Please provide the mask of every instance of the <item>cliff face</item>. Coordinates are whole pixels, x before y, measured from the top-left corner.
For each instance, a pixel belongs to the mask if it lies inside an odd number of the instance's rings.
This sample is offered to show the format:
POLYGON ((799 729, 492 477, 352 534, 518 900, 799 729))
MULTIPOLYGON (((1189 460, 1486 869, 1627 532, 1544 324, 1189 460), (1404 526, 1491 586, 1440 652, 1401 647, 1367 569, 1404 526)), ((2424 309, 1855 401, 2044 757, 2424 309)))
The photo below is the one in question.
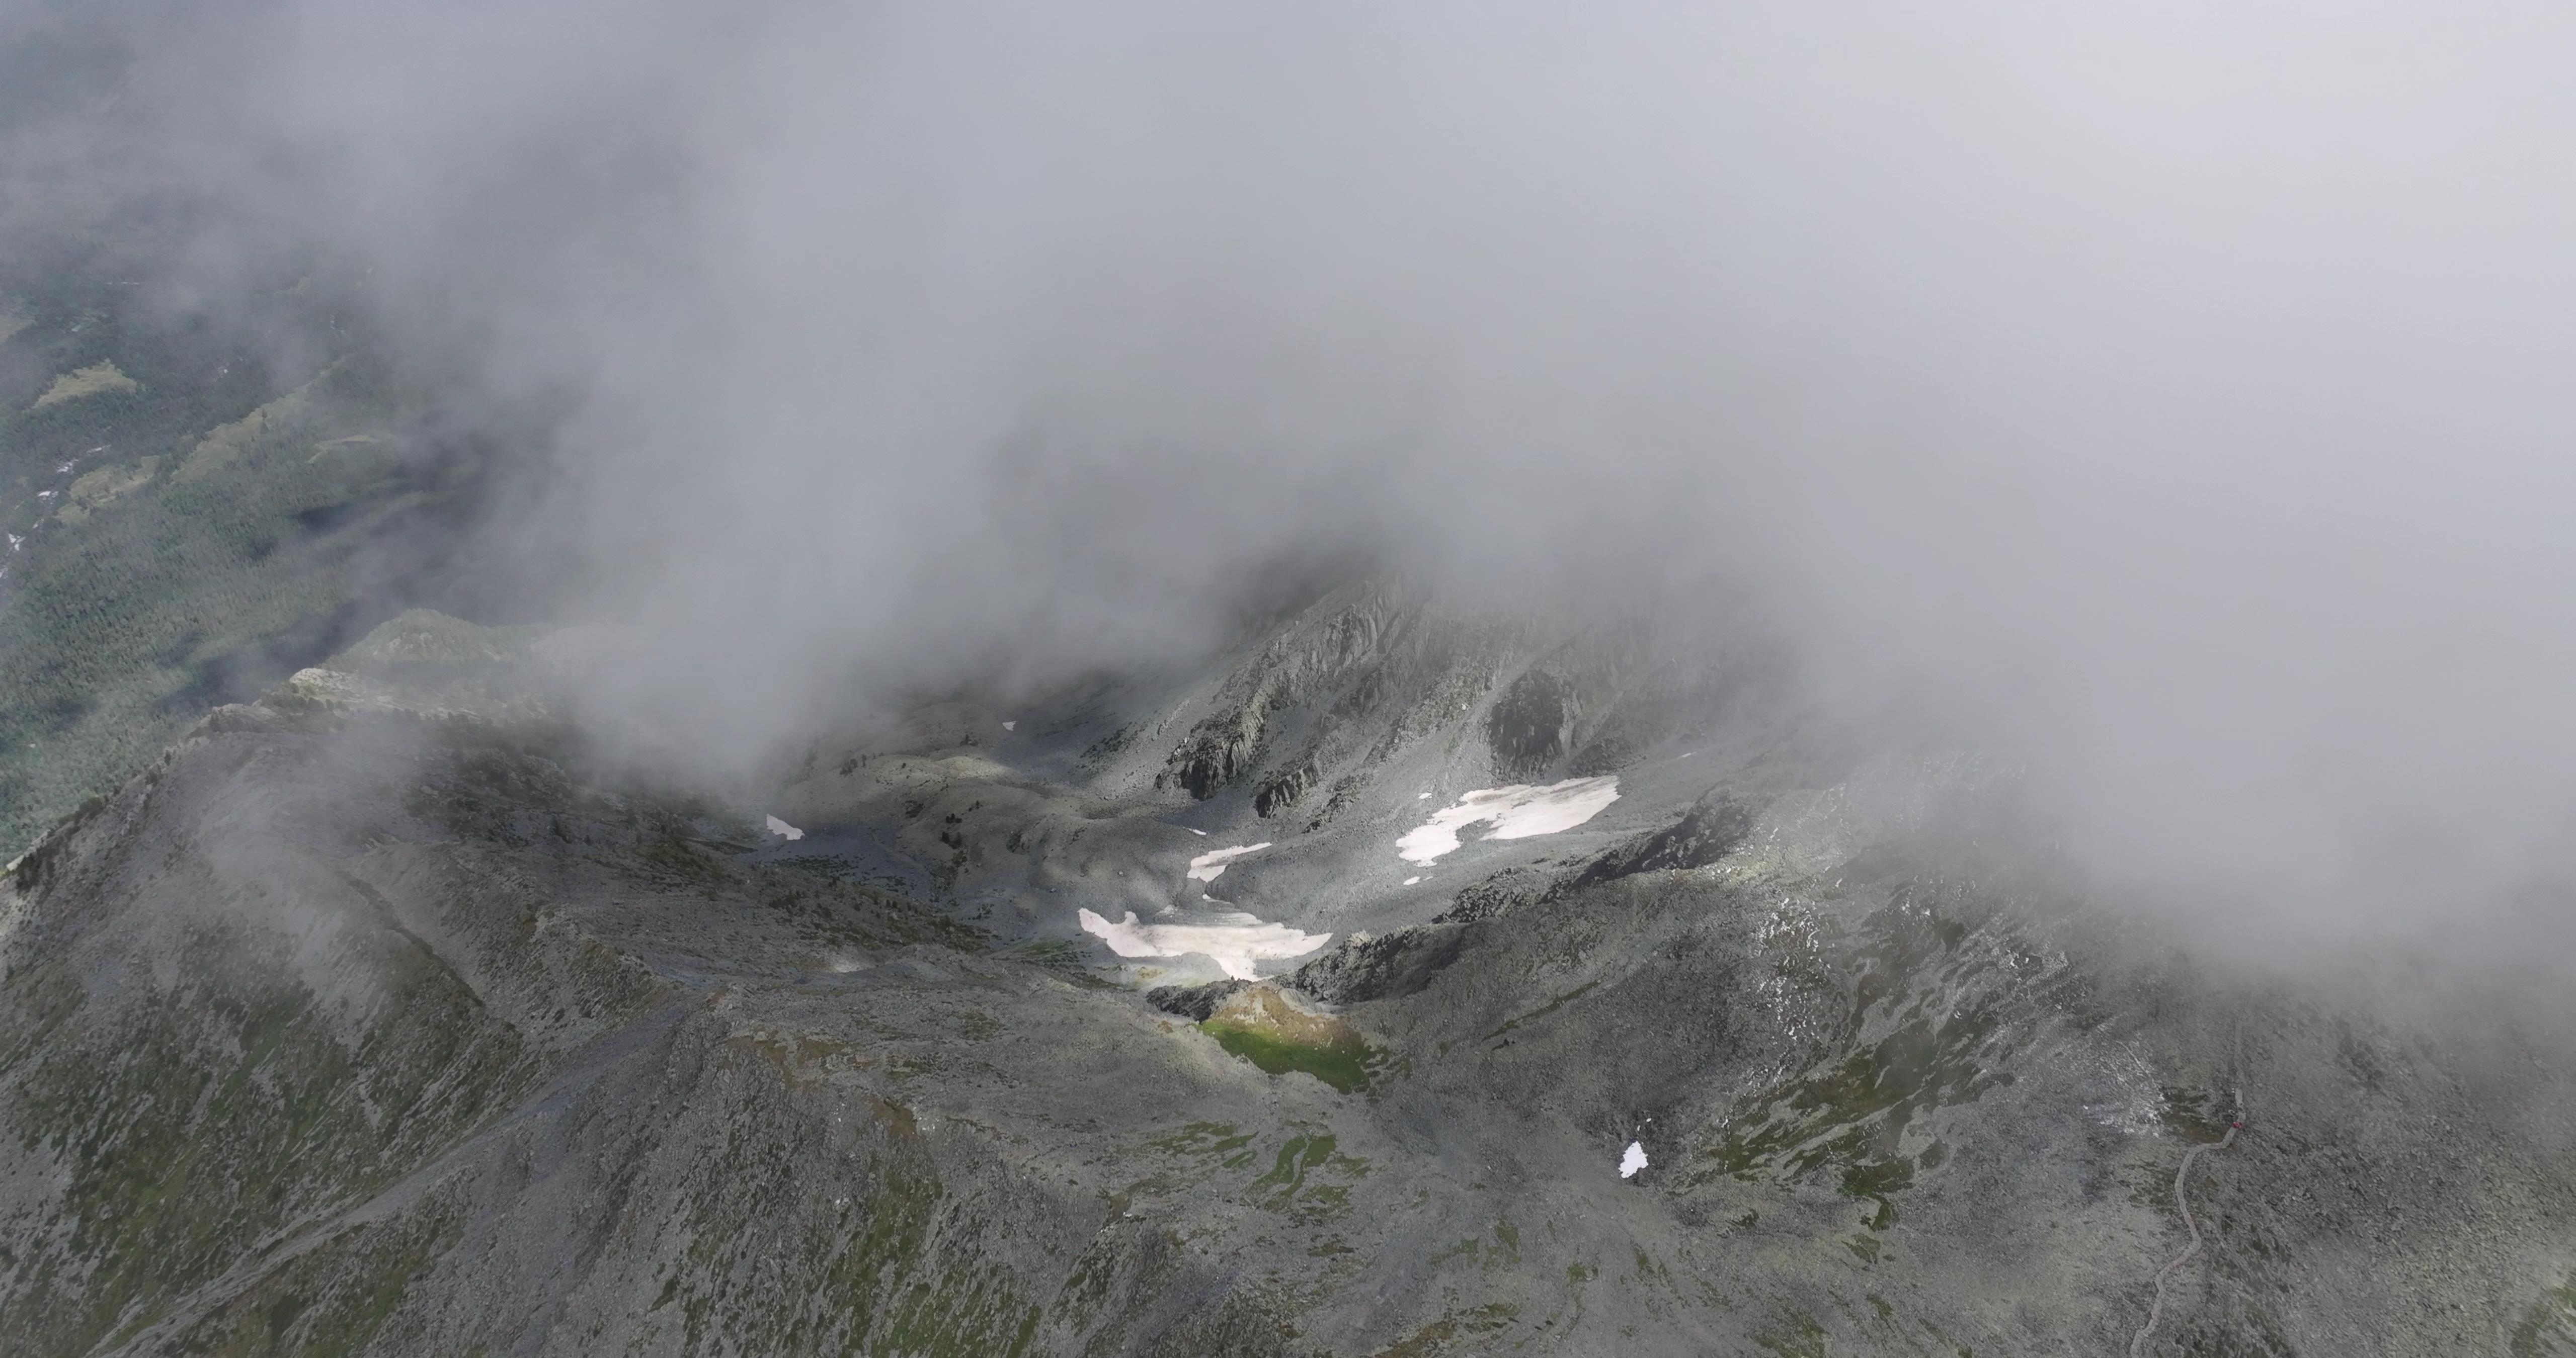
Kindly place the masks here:
POLYGON ((2400 1020, 2344 989, 2237 975, 2063 889, 2045 857, 1993 848, 2010 781, 1972 758, 1822 754, 1729 661, 1445 623, 1380 595, 1328 601, 1177 686, 1117 688, 1011 715, 951 704, 890 729, 825 737, 753 807, 609 774, 513 673, 525 641, 416 616, 259 706, 227 708, 14 866, 0 914, 0 1329, 25 1353, 764 1354, 2125 1353, 2181 1253, 2142 1353, 2558 1353, 2574 1342, 2567 1045, 2502 999, 2473 1027, 2400 1020), (1211 929, 1233 912, 1334 939, 1240 988, 1201 956, 1117 957, 1075 921, 1081 911, 1211 929), (1416 863, 1396 843, 1480 788, 1615 775, 1618 796, 1573 825, 1461 819, 1459 848, 1416 863), (1306 833, 1256 804, 1274 776, 1313 762, 1341 802, 1306 833), (1191 860, 1266 841, 1207 878, 1191 860))

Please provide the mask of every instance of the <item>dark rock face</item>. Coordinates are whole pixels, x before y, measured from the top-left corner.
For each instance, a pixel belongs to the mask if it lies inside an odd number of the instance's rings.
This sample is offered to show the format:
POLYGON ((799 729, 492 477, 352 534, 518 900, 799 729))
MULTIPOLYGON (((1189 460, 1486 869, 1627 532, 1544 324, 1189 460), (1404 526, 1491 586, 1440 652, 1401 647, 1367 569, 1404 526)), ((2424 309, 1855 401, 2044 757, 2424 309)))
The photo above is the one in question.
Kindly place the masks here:
POLYGON ((1463 724, 1462 718, 1486 708, 1497 679, 1520 652, 1520 627, 1515 621, 1488 616, 1446 616, 1427 604, 1419 587, 1382 583, 1336 590, 1285 623, 1270 639, 1242 654, 1206 701, 1206 715, 1192 723, 1153 776, 1157 788, 1177 788, 1202 801, 1249 782, 1256 816, 1276 818, 1328 787, 1332 790, 1310 820, 1310 829, 1333 821, 1385 763, 1416 742, 1463 724))
POLYGON ((1248 771, 1256 757, 1265 714, 1250 706, 1200 724, 1173 754, 1163 779, 1199 800, 1207 800, 1248 771))
POLYGON ((1730 796, 1714 793, 1700 799, 1677 823, 1602 855, 1564 885, 1569 891, 1644 872, 1704 867, 1715 863, 1749 836, 1755 819, 1751 809, 1730 796))
POLYGON ((1156 783, 1185 790, 1195 799, 1206 800, 1258 766, 1271 715, 1318 692, 1331 689, 1378 661, 1394 614, 1389 600, 1377 589, 1352 589, 1331 594, 1309 609, 1237 667, 1219 693, 1216 713, 1197 724, 1170 756, 1156 783))
POLYGON ((1315 784, 1322 772, 1319 759, 1311 754, 1266 780, 1256 792, 1253 801, 1255 815, 1269 819, 1296 802, 1315 784))
POLYGON ((1573 745, 1576 728, 1584 713, 1581 698, 1572 682, 1547 670, 1534 668, 1512 683, 1495 703, 1487 718, 1487 737, 1498 775, 1514 778, 1533 776, 1562 758, 1573 745))
POLYGON ((1227 999, 1249 983, 1233 978, 1198 985, 1158 987, 1147 992, 1146 999, 1156 1009, 1197 1022, 1206 1022, 1227 999))
POLYGON ((1545 876, 1526 868, 1508 868, 1482 881, 1460 890, 1453 899, 1452 907, 1435 918, 1435 923, 1470 923, 1497 917, 1537 899, 1548 890, 1550 883, 1545 876))
POLYGON ((1454 924, 1433 924, 1394 931, 1385 935, 1354 939, 1294 971, 1285 984, 1316 999, 1336 1004, 1402 997, 1422 991, 1437 972, 1455 962, 1466 942, 1464 926, 1454 924))

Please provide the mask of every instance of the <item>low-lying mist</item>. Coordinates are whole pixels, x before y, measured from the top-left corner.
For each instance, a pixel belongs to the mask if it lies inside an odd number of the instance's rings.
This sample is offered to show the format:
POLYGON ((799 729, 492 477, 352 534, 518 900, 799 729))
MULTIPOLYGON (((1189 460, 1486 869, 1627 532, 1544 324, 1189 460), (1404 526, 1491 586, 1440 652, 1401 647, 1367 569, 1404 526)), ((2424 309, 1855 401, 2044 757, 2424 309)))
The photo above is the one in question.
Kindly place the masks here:
POLYGON ((639 629, 599 700, 686 730, 709 767, 740 765, 852 695, 964 676, 992 683, 1192 653, 1278 563, 1370 559, 1555 608, 1641 593, 1755 599, 1823 706, 1925 712, 2018 759, 2084 859, 2148 898, 2315 940, 2387 932, 2490 950, 2558 934, 2576 789, 2576 542, 2567 531, 2576 325, 2576 94, 2560 74, 2576 17, 2542 4, 1456 5, 421 3, 304 1, 18 4, 0 23, 21 69, 83 69, 11 99, 0 226, 25 239, 101 230, 125 213, 184 213, 188 249, 150 284, 172 309, 205 308, 307 269, 341 280, 400 359, 489 409, 560 411, 501 530, 549 613, 639 629))

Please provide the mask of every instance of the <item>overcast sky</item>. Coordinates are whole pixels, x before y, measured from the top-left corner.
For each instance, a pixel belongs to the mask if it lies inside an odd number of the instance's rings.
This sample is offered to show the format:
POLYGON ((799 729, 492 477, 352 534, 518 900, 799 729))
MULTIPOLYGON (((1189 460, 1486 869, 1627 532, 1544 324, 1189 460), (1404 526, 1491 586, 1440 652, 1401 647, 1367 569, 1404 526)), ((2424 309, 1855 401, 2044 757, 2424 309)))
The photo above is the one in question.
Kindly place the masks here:
POLYGON ((497 401, 573 392, 555 447, 569 487, 529 516, 598 570, 583 611, 646 624, 658 642, 622 696, 694 717, 731 749, 778 737, 851 672, 1009 652, 1058 664, 1156 653, 1202 640, 1243 578, 1287 552, 1367 548, 1530 590, 1719 573, 1759 589, 1834 702, 1923 696, 2021 756, 2102 864, 2426 921, 2481 910, 2559 860, 2576 802, 2576 551, 2567 532, 2576 360, 2576 12, 2563 5, 2448 3, 1051 4, 699 2, 110 4, 0 6, 20 48, 80 25, 124 25, 134 54, 120 87, 69 117, 17 112, 2 223, 64 220, 180 188, 211 207, 185 278, 208 297, 307 245, 362 267, 388 331, 497 401))

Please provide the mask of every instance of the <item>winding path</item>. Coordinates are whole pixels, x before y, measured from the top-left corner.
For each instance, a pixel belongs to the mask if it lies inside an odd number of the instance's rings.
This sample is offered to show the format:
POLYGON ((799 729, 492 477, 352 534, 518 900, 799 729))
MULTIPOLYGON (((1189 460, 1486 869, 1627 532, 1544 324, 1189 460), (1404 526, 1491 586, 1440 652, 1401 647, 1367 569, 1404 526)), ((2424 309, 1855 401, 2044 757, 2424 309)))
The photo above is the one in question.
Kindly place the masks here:
POLYGON ((2234 1093, 2237 1117, 2218 1143, 2198 1145, 2187 1151, 2175 1176, 2174 1191, 2177 1206, 2191 1238, 2186 1248, 2160 1268, 2154 1278, 2155 1292, 2148 1317, 2135 1335, 2129 1348, 2129 1358, 2142 1358, 2159 1322, 2169 1275, 2198 1252, 2202 1244, 2202 1236, 2190 1211, 2185 1190, 2186 1179, 2197 1158, 2205 1152, 2229 1148, 2242 1126, 2245 1108, 2242 1082, 2243 1060, 2242 1026, 2240 1021, 2235 1038, 2236 1087, 2234 1093))
POLYGON ((2134 1337, 2129 1349, 2130 1358, 2141 1358, 2159 1322, 2168 1276, 2173 1270, 2191 1258, 2201 1248, 2202 1238, 2184 1195, 2184 1181, 2197 1157, 2210 1150, 2223 1150, 2231 1144, 2238 1129, 2232 1125, 2219 1143, 2196 1146, 2186 1153, 2175 1179, 2175 1194, 2178 1207, 2191 1236, 2189 1245, 2155 1274, 2155 1294, 2148 1317, 2134 1337))

